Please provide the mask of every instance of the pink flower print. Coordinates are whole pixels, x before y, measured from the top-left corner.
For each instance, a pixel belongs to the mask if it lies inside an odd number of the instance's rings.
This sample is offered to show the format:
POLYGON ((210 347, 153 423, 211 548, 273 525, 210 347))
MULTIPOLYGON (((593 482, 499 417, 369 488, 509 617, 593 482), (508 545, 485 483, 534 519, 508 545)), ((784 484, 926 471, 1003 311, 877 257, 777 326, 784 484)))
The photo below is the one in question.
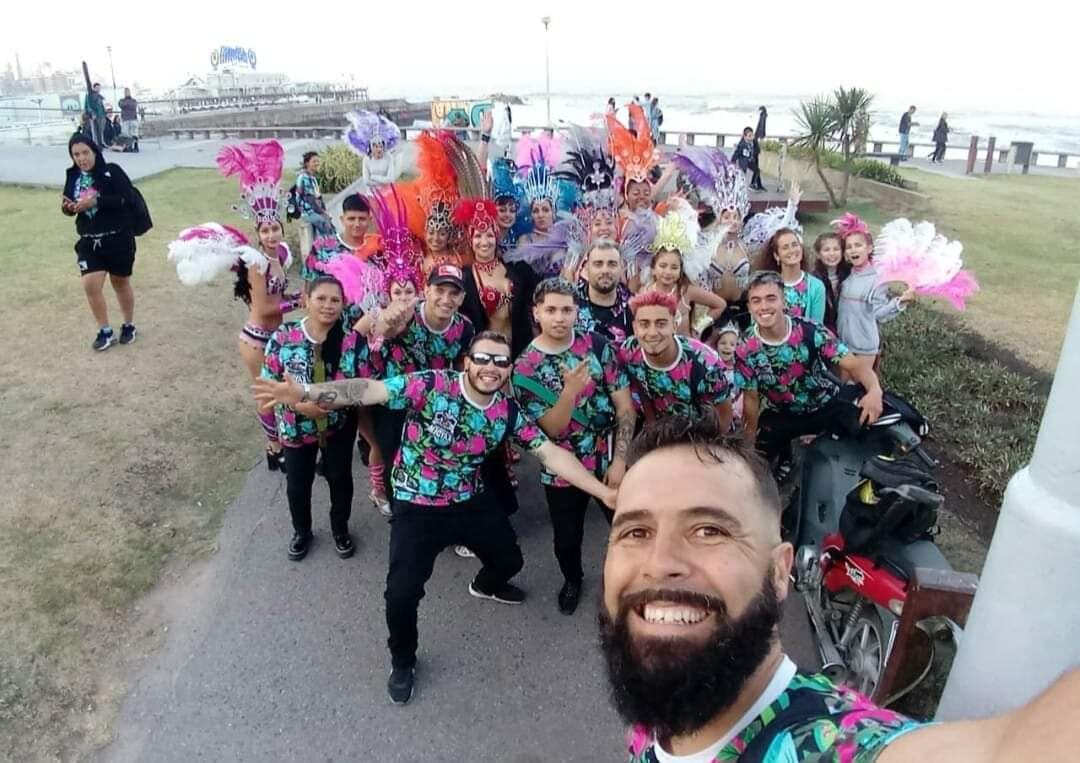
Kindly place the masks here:
POLYGON ((802 344, 803 338, 803 331, 800 325, 797 324, 793 326, 788 339, 788 345, 794 347, 798 347, 802 344))
POLYGON ((435 374, 433 386, 436 391, 445 393, 449 391, 450 385, 450 380, 448 376, 444 374, 435 374))
POLYGON ((433 455, 429 456, 430 450, 425 450, 425 463, 421 464, 420 469, 419 468, 421 478, 429 480, 435 480, 438 476, 438 471, 426 462, 433 458, 433 455))
POLYGON ((416 442, 420 439, 421 431, 419 424, 415 422, 409 422, 406 427, 405 432, 405 439, 409 442, 416 442))
POLYGON ((627 743, 632 756, 636 758, 642 754, 652 741, 652 737, 648 730, 643 726, 639 725, 634 725, 627 733, 627 743))
POLYGON ((752 336, 747 339, 735 351, 743 357, 753 353, 758 352, 761 348, 760 340, 756 336, 752 336))
POLYGON ((517 373, 524 377, 530 377, 534 375, 535 371, 535 367, 522 359, 518 361, 515 371, 517 373))
POLYGON ((787 372, 791 379, 798 379, 805 375, 805 368, 799 361, 795 361, 788 367, 787 372))
POLYGON ((690 377, 690 363, 684 363, 677 366, 668 373, 673 381, 687 381, 690 377))
POLYGON ((786 371, 778 376, 778 381, 780 385, 785 386, 790 386, 792 379, 791 375, 789 371, 786 371))
POLYGON ((485 438, 478 434, 469 438, 468 443, 468 449, 471 454, 476 455, 480 455, 484 454, 487 448, 487 444, 485 438))

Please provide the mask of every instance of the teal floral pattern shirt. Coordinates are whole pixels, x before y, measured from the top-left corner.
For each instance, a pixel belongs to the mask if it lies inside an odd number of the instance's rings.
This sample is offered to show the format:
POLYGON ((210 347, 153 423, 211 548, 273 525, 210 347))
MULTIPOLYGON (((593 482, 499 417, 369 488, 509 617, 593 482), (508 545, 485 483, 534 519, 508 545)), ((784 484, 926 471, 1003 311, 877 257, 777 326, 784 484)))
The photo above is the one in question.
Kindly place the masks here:
POLYGON ((764 342, 753 326, 745 333, 735 352, 735 383, 740 389, 758 392, 767 409, 800 414, 814 412, 830 401, 838 393, 838 385, 825 371, 824 363, 837 364, 848 352, 848 348, 831 332, 821 325, 790 316, 790 331, 784 340, 776 344, 764 342))
POLYGON ((696 340, 682 335, 676 335, 675 339, 679 346, 679 354, 671 367, 664 369, 655 368, 648 363, 637 339, 633 337, 626 340, 619 349, 618 356, 629 377, 639 412, 648 404, 657 417, 677 415, 694 418, 709 408, 726 402, 731 398, 732 392, 719 357, 711 348, 696 340))
POLYGON ((357 376, 361 378, 386 379, 395 376, 427 370, 450 370, 465 354, 472 341, 475 332, 471 321, 459 313, 455 314, 450 323, 444 330, 437 332, 429 327, 424 318, 424 303, 420 302, 416 305, 414 317, 402 333, 383 342, 374 349, 364 348, 358 356, 357 376))
MULTIPOLYGON (((553 408, 563 389, 563 368, 571 370, 583 362, 589 365, 589 380, 575 401, 574 411, 565 430, 553 441, 562 448, 573 453, 584 466, 597 477, 602 477, 608 468, 609 456, 607 440, 615 425, 615 410, 611 395, 616 391, 628 388, 629 380, 610 345, 605 338, 595 334, 575 334, 570 347, 561 353, 551 354, 539 349, 533 341, 515 361, 513 381, 515 394, 529 418, 538 421, 553 408), (550 392, 543 398, 529 387, 538 386, 550 392)), ((545 469, 541 473, 541 483, 564 488, 568 483, 545 469)))
POLYGON ((425 371, 390 378, 384 381, 388 394, 387 408, 408 411, 402 434, 402 442, 392 467, 391 482, 395 499, 421 505, 445 507, 464 502, 483 491, 480 469, 486 458, 509 436, 523 449, 535 450, 548 440, 537 425, 521 412, 516 401, 497 391, 487 406, 481 407, 467 398, 462 386, 462 372, 425 371))
MULTIPOLYGON (((895 712, 877 707, 856 691, 834 684, 822 674, 808 676, 796 674, 783 693, 731 740, 713 759, 713 763, 798 763, 804 761, 819 763, 873 763, 891 741, 923 725, 895 712)), ((652 734, 646 728, 634 727, 628 735, 629 759, 631 763, 657 763, 652 734)))

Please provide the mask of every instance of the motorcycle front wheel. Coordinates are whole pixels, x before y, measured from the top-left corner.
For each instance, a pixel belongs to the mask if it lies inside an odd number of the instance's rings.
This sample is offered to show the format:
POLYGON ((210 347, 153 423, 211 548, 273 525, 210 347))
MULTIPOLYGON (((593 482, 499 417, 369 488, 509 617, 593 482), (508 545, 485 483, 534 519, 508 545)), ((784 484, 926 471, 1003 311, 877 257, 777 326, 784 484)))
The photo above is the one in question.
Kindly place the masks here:
POLYGON ((847 647, 844 655, 848 670, 848 680, 844 683, 868 697, 872 697, 884 670, 886 639, 882 618, 873 605, 867 604, 851 627, 851 632, 847 639, 847 647))

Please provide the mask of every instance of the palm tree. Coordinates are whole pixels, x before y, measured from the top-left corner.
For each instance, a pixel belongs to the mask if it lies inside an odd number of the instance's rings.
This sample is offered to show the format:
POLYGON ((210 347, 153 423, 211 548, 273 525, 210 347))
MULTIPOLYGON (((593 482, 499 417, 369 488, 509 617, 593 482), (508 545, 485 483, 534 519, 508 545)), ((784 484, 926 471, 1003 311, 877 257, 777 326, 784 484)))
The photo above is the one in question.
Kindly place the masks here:
POLYGON ((818 96, 808 101, 802 101, 798 110, 794 114, 803 134, 795 140, 794 145, 805 148, 812 156, 816 171, 828 195, 832 206, 839 206, 835 193, 822 170, 821 163, 821 156, 830 150, 837 127, 835 106, 826 98, 818 96))
POLYGON ((835 111, 835 128, 839 133, 839 140, 844 162, 844 178, 841 196, 841 204, 847 205, 851 168, 859 123, 864 120, 868 123, 870 119, 869 108, 874 96, 862 88, 849 88, 839 87, 834 91, 832 106, 835 111))

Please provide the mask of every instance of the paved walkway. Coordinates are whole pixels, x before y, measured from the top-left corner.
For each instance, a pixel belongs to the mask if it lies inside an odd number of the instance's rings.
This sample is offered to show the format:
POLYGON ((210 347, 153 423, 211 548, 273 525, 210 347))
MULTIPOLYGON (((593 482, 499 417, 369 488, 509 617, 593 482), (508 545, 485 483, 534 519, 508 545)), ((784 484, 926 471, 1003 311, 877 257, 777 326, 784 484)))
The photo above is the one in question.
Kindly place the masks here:
MULTIPOLYGON (((931 163, 921 152, 917 152, 916 156, 903 163, 902 166, 916 168, 926 172, 952 178, 971 179, 984 176, 983 171, 986 152, 982 152, 972 175, 965 174, 967 160, 958 160, 948 159, 939 164, 931 163)), ((1080 170, 1043 166, 1031 166, 1028 174, 1043 176, 1080 178, 1080 170)), ((996 161, 993 165, 992 174, 997 175, 1005 175, 1005 165, 996 161)), ((1022 167, 1014 167, 1012 173, 1018 176, 1022 173, 1022 167)))
MULTIPOLYGON (((438 561, 420 610, 420 647, 416 696, 407 707, 392 706, 385 695, 389 667, 382 596, 386 570, 388 525, 365 500, 366 473, 359 467, 352 530, 359 542, 357 556, 343 562, 334 554, 323 512, 316 512, 316 546, 301 564, 285 558, 289 526, 283 477, 256 468, 224 519, 217 556, 193 569, 178 586, 151 594, 148 605, 167 611, 167 642, 130 681, 130 692, 121 709, 117 741, 101 754, 104 761, 278 760, 481 761, 620 761, 623 729, 606 697, 606 680, 596 644, 596 596, 606 525, 594 507, 586 527, 586 592, 576 616, 566 617, 557 612, 555 598, 561 580, 551 549, 551 530, 534 467, 520 467, 522 509, 514 518, 527 564, 516 580, 531 597, 521 608, 471 599, 465 588, 479 565, 446 551, 438 561)), ((815 665, 802 609, 790 599, 782 631, 788 652, 802 665, 815 665)), ((327 506, 325 482, 317 483, 314 505, 327 506)))

